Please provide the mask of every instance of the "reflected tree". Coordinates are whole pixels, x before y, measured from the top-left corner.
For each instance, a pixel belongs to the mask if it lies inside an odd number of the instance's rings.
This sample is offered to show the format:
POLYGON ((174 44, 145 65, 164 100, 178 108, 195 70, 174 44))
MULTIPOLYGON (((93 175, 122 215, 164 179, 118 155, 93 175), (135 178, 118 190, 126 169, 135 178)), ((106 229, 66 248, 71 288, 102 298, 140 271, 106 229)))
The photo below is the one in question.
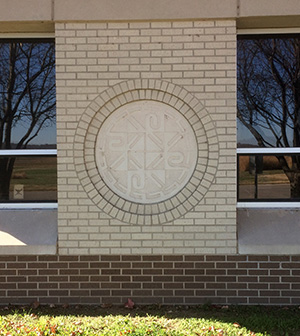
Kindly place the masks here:
MULTIPOLYGON (((17 41, 13 41, 0 43, 0 149, 26 149, 37 136, 42 129, 54 123, 56 114, 55 107, 55 52, 54 43, 45 42, 17 41)), ((2 156, 0 159, 0 200, 9 200, 9 190, 15 158, 2 156)))
MULTIPOLYGON (((238 65, 237 72, 238 76, 237 89, 238 97, 237 116, 240 121, 251 133, 255 139, 259 147, 300 147, 300 37, 288 36, 272 38, 268 36, 264 38, 241 38, 238 42, 238 65)), ((277 156, 282 168, 289 180, 291 188, 291 198, 300 198, 300 157, 294 155, 291 163, 287 161, 285 157, 281 155, 277 156)))

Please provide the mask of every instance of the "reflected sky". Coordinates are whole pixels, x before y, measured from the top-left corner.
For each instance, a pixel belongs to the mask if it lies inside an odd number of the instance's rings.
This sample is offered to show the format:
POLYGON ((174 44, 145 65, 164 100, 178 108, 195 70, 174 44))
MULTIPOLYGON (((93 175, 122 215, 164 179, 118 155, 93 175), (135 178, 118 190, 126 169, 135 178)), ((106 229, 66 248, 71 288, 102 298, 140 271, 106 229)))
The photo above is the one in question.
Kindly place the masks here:
POLYGON ((294 34, 292 35, 270 35, 240 36, 238 40, 237 49, 237 141, 239 147, 255 146, 264 147, 300 147, 300 34, 294 34))
MULTIPOLYGON (((51 148, 56 148, 56 142, 57 144, 56 135, 56 124, 52 124, 47 127, 40 130, 36 138, 31 141, 27 148, 33 148, 46 147, 51 146, 51 148)), ((13 129, 12 134, 12 143, 15 144, 19 141, 21 137, 25 132, 27 128, 26 125, 19 125, 13 129)))
POLYGON ((56 110, 55 105, 56 101, 55 84, 55 45, 53 40, 45 39, 13 39, 9 40, 0 40, 0 149, 18 148, 19 149, 45 146, 47 148, 56 146, 56 110))

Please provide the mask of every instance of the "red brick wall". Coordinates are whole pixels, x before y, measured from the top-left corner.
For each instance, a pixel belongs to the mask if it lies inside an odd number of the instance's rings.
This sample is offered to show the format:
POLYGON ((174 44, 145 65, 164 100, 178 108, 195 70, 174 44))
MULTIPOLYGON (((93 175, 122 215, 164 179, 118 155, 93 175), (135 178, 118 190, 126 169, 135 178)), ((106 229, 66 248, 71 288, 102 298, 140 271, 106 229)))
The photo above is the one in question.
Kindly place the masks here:
POLYGON ((188 305, 208 303, 225 304, 300 304, 300 256, 188 256, 145 256, 128 256, 124 255, 99 256, 0 256, 0 304, 29 304, 36 300, 43 304, 100 304, 105 303, 122 304, 130 297, 138 304, 150 304, 154 303, 169 304, 184 304, 188 305))

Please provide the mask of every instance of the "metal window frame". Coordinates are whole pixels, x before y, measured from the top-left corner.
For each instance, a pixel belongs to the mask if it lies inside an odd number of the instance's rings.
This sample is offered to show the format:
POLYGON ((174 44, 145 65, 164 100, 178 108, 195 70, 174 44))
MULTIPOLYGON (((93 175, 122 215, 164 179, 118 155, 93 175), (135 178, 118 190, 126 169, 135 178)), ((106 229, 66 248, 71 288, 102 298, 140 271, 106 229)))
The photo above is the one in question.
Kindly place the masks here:
POLYGON ((237 209, 285 209, 299 209, 300 207, 300 202, 237 202, 237 209))
POLYGON ((237 35, 275 35, 292 34, 296 34, 300 33, 300 27, 294 27, 290 28, 256 28, 250 29, 252 28, 246 29, 237 29, 237 35))
MULTIPOLYGON (((28 202, 16 203, 12 202, 6 203, 0 203, 0 210, 25 210, 46 209, 44 210, 57 209, 59 204, 56 202, 34 202, 30 203, 28 202)), ((0 156, 14 156, 18 157, 25 156, 57 156, 57 149, 27 149, 15 150, 13 149, 9 150, 5 149, 0 151, 0 156)), ((5 39, 9 40, 16 39, 49 39, 53 40, 55 37, 55 33, 0 33, 0 39, 5 39)))
MULTIPOLYGON (((300 202, 280 201, 269 202, 263 201, 258 202, 254 201, 242 201, 237 203, 237 208, 240 209, 246 208, 245 209, 255 208, 258 209, 300 209, 300 202)), ((254 148, 237 148, 236 152, 238 157, 238 155, 255 155, 257 154, 262 155, 273 155, 280 154, 287 155, 296 154, 300 154, 300 147, 273 148, 258 148, 252 147, 254 148)), ((237 175, 239 172, 239 168, 238 170, 239 162, 237 158, 237 175)), ((237 189, 239 186, 237 183, 237 189)), ((237 180, 238 182, 238 177, 237 180)))
POLYGON ((35 149, 22 149, 20 150, 0 150, 0 156, 57 156, 57 150, 55 149, 41 149, 43 150, 35 149))
POLYGON ((252 147, 254 148, 237 148, 236 153, 242 155, 248 155, 263 154, 267 155, 286 154, 300 154, 300 147, 295 147, 277 148, 258 148, 252 147))
POLYGON ((42 202, 32 203, 25 202, 23 203, 0 203, 0 211, 5 210, 49 210, 58 209, 58 203, 56 202, 51 203, 47 202, 43 203, 42 202))
POLYGON ((0 35, 0 39, 54 39, 55 37, 55 33, 49 32, 1 32, 0 35))

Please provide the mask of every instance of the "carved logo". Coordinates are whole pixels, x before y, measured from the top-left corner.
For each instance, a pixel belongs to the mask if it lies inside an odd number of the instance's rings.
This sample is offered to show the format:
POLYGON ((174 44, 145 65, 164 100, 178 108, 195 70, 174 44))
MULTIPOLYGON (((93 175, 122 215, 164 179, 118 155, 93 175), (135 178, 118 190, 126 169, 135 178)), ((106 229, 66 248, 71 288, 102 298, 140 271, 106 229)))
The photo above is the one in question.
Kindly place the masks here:
POLYGON ((123 105, 112 113, 105 121, 99 131, 96 144, 96 161, 100 175, 108 187, 119 196, 129 201, 145 204, 161 202, 175 195, 187 184, 193 173, 197 163, 198 150, 197 143, 193 129, 183 115, 174 108, 164 103, 147 100, 140 100, 123 105))

